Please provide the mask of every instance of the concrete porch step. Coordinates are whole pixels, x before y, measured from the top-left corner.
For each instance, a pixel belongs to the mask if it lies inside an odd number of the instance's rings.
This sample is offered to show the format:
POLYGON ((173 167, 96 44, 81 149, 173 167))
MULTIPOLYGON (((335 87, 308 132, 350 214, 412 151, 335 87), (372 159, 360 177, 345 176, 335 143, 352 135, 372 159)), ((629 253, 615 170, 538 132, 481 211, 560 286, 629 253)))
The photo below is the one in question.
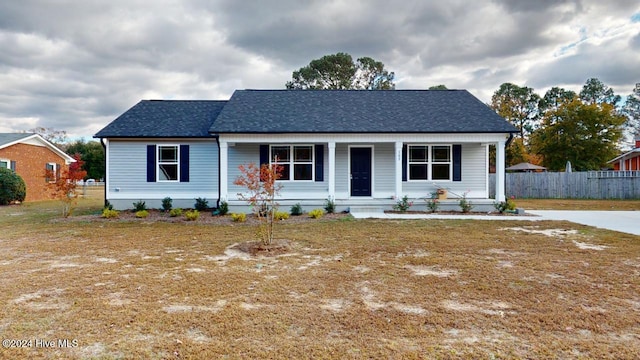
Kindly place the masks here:
POLYGON ((383 206, 377 205, 379 206, 373 205, 369 205, 371 206, 350 206, 349 211, 352 213, 384 213, 385 207, 383 206))

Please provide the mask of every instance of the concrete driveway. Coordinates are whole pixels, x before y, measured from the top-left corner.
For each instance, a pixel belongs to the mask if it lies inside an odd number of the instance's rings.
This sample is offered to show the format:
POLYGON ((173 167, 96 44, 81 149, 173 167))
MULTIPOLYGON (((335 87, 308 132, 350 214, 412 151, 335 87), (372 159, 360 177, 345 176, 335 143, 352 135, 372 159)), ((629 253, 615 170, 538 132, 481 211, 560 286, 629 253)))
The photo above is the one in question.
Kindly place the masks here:
POLYGON ((640 211, 568 211, 546 210, 526 210, 527 213, 535 216, 497 216, 475 215, 425 214, 392 214, 380 212, 355 212, 351 214, 356 218, 408 219, 462 219, 485 220, 503 220, 526 221, 555 220, 563 220, 585 225, 637 235, 640 235, 640 211))
POLYGON ((589 211, 531 210, 527 210, 528 213, 536 215, 548 220, 564 220, 585 225, 627 233, 636 235, 640 235, 640 211, 589 211))

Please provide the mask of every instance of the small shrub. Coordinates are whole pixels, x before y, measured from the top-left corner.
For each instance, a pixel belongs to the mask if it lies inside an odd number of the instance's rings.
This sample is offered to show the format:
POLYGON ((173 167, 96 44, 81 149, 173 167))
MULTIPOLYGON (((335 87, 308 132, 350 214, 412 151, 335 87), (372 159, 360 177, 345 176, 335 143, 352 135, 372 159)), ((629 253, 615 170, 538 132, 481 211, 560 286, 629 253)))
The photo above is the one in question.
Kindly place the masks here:
POLYGON ((169 213, 170 217, 177 217, 182 215, 183 214, 183 210, 180 208, 173 208, 175 209, 171 209, 169 213))
POLYGON ((172 208, 172 199, 169 197, 164 197, 166 198, 162 199, 162 208, 164 212, 169 212, 172 208))
POLYGON ((289 213, 282 211, 276 211, 276 212, 274 215, 276 220, 285 220, 289 218, 289 213))
POLYGON ((190 210, 184 213, 186 220, 190 221, 194 221, 198 219, 200 215, 200 212, 197 210, 190 210))
POLYGON ((26 186, 24 181, 21 176, 20 176, 12 170, 5 168, 0 168, 0 205, 7 205, 17 201, 19 202, 23 202, 26 196, 26 186))
POLYGON ((314 209, 309 212, 309 217, 316 219, 317 219, 323 216, 324 215, 324 211, 321 209, 314 209))
POLYGON ((149 213, 147 210, 136 211, 135 216, 137 218, 144 218, 148 217, 149 213))
POLYGON ((338 220, 340 222, 350 222, 354 221, 354 218, 351 216, 345 216, 347 217, 343 217, 338 220))
POLYGON ((107 219, 116 218, 119 216, 119 212, 115 210, 111 209, 105 208, 102 213, 102 217, 107 219))
POLYGON ((516 209, 516 205, 512 198, 507 198, 506 200, 501 202, 497 202, 493 204, 495 209, 501 213, 503 213, 506 211, 512 211, 516 209))
POLYGON ((105 204, 103 209, 113 210, 113 205, 107 200, 106 199, 105 204))
POLYGON ((467 213, 471 211, 473 207, 472 203, 466 197, 469 191, 468 191, 464 193, 462 197, 459 201, 459 208, 460 206, 462 212, 465 213, 467 213))
POLYGON ((208 200, 199 197, 195 199, 196 203, 195 201, 194 208, 198 211, 206 211, 209 207, 208 200))
POLYGON ((244 213, 232 213, 231 216, 232 221, 235 222, 245 222, 246 220, 246 214, 244 213))
POLYGON ((402 212, 406 212, 413 204, 414 203, 408 200, 408 196, 404 195, 402 199, 397 202, 393 207, 394 210, 402 212))
POLYGON ((228 203, 226 201, 221 201, 217 210, 217 215, 222 215, 222 216, 226 215, 229 211, 228 203))
POLYGON ((147 210, 146 205, 147 204, 143 201, 141 200, 137 202, 134 202, 133 205, 133 212, 144 211, 142 210, 147 210))
POLYGON ((438 209, 440 204, 439 203, 439 199, 438 201, 437 197, 432 197, 428 199, 426 199, 426 205, 430 212, 436 212, 438 209))
POLYGON ((335 210, 336 206, 334 201, 329 198, 325 200, 325 205, 324 210, 325 208, 326 213, 330 214, 335 213, 335 210))
POLYGON ((283 185, 276 181, 280 176, 283 166, 276 164, 263 164, 258 166, 254 163, 238 166, 241 175, 236 178, 233 184, 247 189, 247 193, 238 193, 239 198, 245 201, 250 205, 260 224, 258 228, 257 235, 263 245, 269 245, 273 243, 274 234, 275 212, 279 205, 275 199, 283 185))
POLYGON ((303 211, 302 207, 300 203, 296 203, 298 204, 293 205, 290 210, 290 214, 294 216, 298 216, 303 214, 303 211))

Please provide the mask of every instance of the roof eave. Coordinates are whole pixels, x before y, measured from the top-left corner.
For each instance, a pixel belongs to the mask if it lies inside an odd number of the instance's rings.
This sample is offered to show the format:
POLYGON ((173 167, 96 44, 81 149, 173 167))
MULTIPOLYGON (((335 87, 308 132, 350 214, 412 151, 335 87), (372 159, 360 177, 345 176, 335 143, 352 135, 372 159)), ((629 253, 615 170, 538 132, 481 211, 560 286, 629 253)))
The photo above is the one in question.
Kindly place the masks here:
POLYGON ((630 155, 634 154, 635 153, 640 153, 640 148, 636 148, 632 150, 620 155, 617 157, 613 159, 608 161, 607 163, 613 163, 622 159, 624 159, 630 155))
POLYGON ((130 138, 147 139, 145 138, 152 139, 162 138, 173 139, 178 138, 183 139, 187 139, 191 138, 195 139, 206 138, 212 138, 215 136, 211 134, 195 136, 177 136, 155 135, 104 135, 100 136, 96 134, 92 137, 101 139, 104 138, 130 138))
POLYGON ((506 131, 501 131, 392 131, 394 132, 386 131, 220 131, 212 132, 212 134, 491 134, 501 133, 508 134, 517 133, 520 131, 506 131))
POLYGON ((67 162, 77 162, 74 158, 64 152, 38 134, 26 134, 26 136, 6 144, 0 146, 0 149, 4 148, 32 139, 37 139, 41 142, 48 148, 55 153, 61 157, 67 162))

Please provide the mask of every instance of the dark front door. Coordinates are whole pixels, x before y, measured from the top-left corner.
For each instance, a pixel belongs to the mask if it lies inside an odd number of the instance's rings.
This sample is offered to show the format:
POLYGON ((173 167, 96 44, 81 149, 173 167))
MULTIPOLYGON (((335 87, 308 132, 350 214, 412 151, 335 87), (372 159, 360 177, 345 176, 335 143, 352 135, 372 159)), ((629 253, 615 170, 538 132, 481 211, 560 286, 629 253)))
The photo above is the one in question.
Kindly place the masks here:
POLYGON ((371 154, 371 148, 366 148, 354 147, 350 149, 351 188, 351 196, 371 196, 371 175, 372 171, 371 154))

